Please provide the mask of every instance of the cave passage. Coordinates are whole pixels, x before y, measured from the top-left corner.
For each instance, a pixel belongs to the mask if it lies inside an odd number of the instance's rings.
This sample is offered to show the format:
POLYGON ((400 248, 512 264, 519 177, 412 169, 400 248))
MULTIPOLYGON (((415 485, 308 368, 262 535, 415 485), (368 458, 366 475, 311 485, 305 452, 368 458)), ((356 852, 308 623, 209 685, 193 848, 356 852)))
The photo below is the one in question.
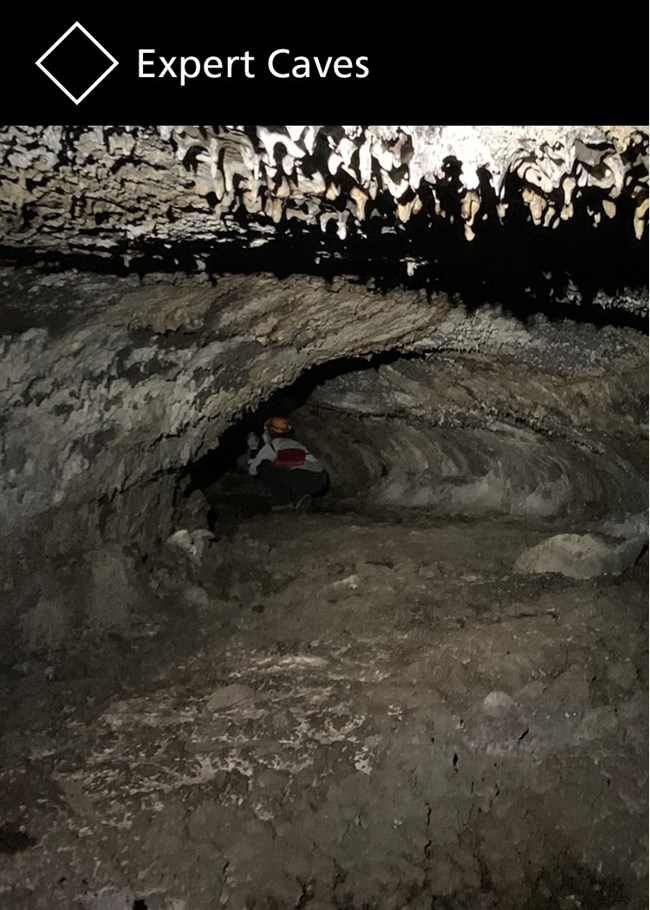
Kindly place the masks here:
POLYGON ((16 324, 3 341, 10 399, 4 483, 13 532, 2 566, 12 605, 3 618, 1 808, 6 847, 1 882, 8 910, 24 910, 41 893, 41 906, 95 910, 212 910, 216 906, 474 910, 562 907, 640 910, 644 897, 647 717, 647 336, 633 324, 609 324, 536 311, 521 319, 502 306, 467 307, 426 293, 274 276, 229 276, 218 285, 84 274, 4 270, 8 299, 30 299, 35 324, 16 324), (331 473, 331 490, 304 513, 275 513, 246 469, 246 435, 274 415, 284 416, 331 473))
POLYGON ((1 136, 1 257, 0 622, 0 899, 5 910, 640 910, 647 906, 648 560, 647 134, 641 127, 93 127, 7 128, 1 136), (307 510, 276 511, 246 468, 246 436, 271 416, 286 416, 329 473, 332 487, 307 510))
MULTIPOLYGON (((248 475, 246 437, 251 431, 260 433, 265 420, 274 415, 288 418, 296 436, 326 464, 332 482, 328 493, 313 504, 319 512, 347 508, 371 514, 402 508, 431 509, 436 516, 498 515, 538 521, 576 522, 618 517, 644 510, 643 452, 627 448, 623 460, 619 441, 604 418, 601 425, 601 447, 574 426, 575 392, 558 381, 548 365, 536 360, 514 368, 506 357, 500 365, 483 357, 433 352, 405 355, 393 351, 371 357, 335 360, 306 371, 292 384, 275 390, 262 404, 233 423, 220 438, 219 445, 189 465, 180 482, 185 497, 202 490, 210 506, 209 528, 218 530, 220 513, 233 517, 269 511, 269 500, 262 484, 248 475), (539 411, 552 394, 555 406, 552 426, 540 426, 539 411)), ((643 410, 643 397, 630 390, 627 412, 643 410)), ((580 339, 580 327, 563 325, 569 341, 580 339)), ((593 381, 594 394, 604 391, 602 381, 593 381)))
MULTIPOLYGON (((328 411, 309 406, 310 398, 331 380, 351 374, 376 370, 382 363, 391 363, 401 356, 396 352, 388 352, 364 358, 344 358, 328 362, 305 371, 290 385, 276 390, 264 402, 231 425, 220 437, 218 446, 189 464, 178 480, 185 498, 197 490, 202 491, 210 505, 210 524, 213 528, 221 507, 231 513, 252 514, 258 511, 269 511, 269 501, 260 485, 247 472, 248 452, 246 440, 248 433, 254 432, 261 436, 264 422, 271 417, 280 416, 288 419, 296 436, 303 436, 315 453, 321 448, 323 458, 326 453, 331 457, 336 450, 336 439, 326 440, 337 429, 328 427, 328 411)), ((321 510, 333 507, 342 494, 336 488, 328 490, 328 497, 317 504, 321 510)))

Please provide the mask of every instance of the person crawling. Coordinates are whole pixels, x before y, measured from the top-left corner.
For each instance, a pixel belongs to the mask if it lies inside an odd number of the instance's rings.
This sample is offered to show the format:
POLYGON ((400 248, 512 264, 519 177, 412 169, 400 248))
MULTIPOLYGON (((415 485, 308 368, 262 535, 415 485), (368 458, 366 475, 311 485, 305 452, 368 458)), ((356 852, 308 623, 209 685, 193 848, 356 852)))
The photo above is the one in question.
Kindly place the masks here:
POLYGON ((255 432, 248 433, 248 471, 250 475, 259 479, 270 495, 272 512, 288 511, 307 512, 311 507, 315 496, 323 495, 329 487, 330 479, 326 468, 304 445, 292 436, 292 428, 288 420, 282 417, 271 417, 264 424, 262 441, 255 432))

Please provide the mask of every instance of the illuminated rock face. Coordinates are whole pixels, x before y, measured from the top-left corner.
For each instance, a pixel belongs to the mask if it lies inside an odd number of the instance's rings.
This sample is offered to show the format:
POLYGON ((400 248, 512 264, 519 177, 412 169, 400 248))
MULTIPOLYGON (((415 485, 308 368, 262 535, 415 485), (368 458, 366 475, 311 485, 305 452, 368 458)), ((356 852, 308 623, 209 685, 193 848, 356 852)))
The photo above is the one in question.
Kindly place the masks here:
POLYGON ((394 233, 407 224, 455 224, 458 233, 470 241, 494 222, 504 224, 522 209, 533 224, 553 229, 577 216, 595 226, 610 220, 625 219, 639 240, 648 221, 647 128, 629 127, 292 126, 288 127, 102 127, 6 128, 0 138, 0 175, 5 187, 0 203, 3 243, 21 249, 113 257, 118 251, 127 263, 145 253, 174 260, 172 245, 194 243, 197 249, 182 254, 201 269, 218 239, 244 246, 267 244, 275 235, 277 227, 331 231, 341 241, 381 229, 394 233))
POLYGON ((188 465, 217 446, 225 431, 314 366, 391 354, 419 359, 369 372, 344 375, 321 389, 301 416, 304 431, 318 441, 324 418, 329 426, 322 444, 340 490, 391 505, 435 508, 437 514, 497 514, 582 520, 635 513, 644 509, 644 391, 647 363, 643 318, 647 311, 647 129, 635 127, 7 127, 0 136, 0 243, 4 261, 0 375, 3 421, 1 496, 5 549, 10 553, 15 619, 24 601, 46 594, 26 595, 35 550, 68 564, 80 552, 94 553, 84 571, 99 593, 84 610, 97 615, 107 572, 121 591, 137 591, 136 555, 116 556, 127 543, 141 552, 174 530, 181 478, 188 465), (336 458, 342 447, 352 468, 342 472, 336 458))

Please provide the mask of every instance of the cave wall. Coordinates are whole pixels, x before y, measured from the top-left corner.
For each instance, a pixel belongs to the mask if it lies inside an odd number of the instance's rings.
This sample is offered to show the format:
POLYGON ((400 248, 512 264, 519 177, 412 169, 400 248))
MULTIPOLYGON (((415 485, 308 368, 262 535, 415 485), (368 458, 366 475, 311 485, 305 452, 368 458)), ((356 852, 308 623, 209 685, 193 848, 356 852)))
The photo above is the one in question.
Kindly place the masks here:
POLYGON ((335 497, 358 496, 378 505, 433 507, 438 515, 496 514, 581 520, 623 516, 645 509, 646 452, 640 427, 647 418, 644 389, 647 364, 646 339, 637 329, 554 323, 542 317, 528 323, 489 307, 469 314, 443 296, 432 298, 422 291, 378 292, 343 279, 332 283, 314 277, 230 276, 213 285, 193 278, 141 281, 134 279, 6 269, 2 277, 8 300, 29 300, 34 325, 3 338, 3 582, 10 608, 3 613, 4 641, 13 650, 16 630, 30 648, 60 646, 76 627, 101 633, 129 622, 148 599, 140 567, 148 552, 177 528, 183 477, 189 463, 215 447, 226 429, 311 368, 341 358, 364 358, 393 348, 395 362, 354 372, 321 385, 296 417, 300 431, 331 468, 335 497))
MULTIPOLYGON (((72 623, 105 628, 126 618, 115 614, 115 603, 121 599, 136 608, 140 597, 135 579, 143 551, 173 531, 179 477, 190 461, 218 444, 220 434, 237 418, 280 385, 291 383, 304 369, 342 354, 361 356, 392 346, 408 346, 445 314, 446 299, 430 299, 422 292, 375 293, 343 281, 330 284, 317 278, 225 277, 215 286, 191 279, 175 281, 153 280, 142 288, 128 278, 25 274, 7 270, 4 274, 5 293, 17 309, 27 298, 36 324, 3 338, 3 465, 1 498, 4 589, 12 593, 4 616, 7 643, 13 640, 8 630, 26 616, 69 613, 69 621, 57 625, 59 641, 72 623), (43 607, 61 587, 62 566, 76 566, 64 584, 66 608, 43 607)), ((35 640, 43 642, 48 634, 39 630, 35 640)))
MULTIPOLYGON (((136 289, 129 279, 94 279, 82 294, 75 274, 53 278, 59 287, 51 305, 55 329, 45 323, 3 339, 5 430, 3 505, 7 530, 20 529, 49 508, 118 494, 163 473, 180 469, 203 450, 213 447, 234 418, 280 385, 291 383, 304 369, 337 356, 361 356, 393 346, 407 348, 444 315, 446 299, 428 299, 424 292, 377 294, 343 281, 330 285, 319 279, 294 277, 280 282, 272 276, 224 277, 215 288, 192 281, 159 283, 136 289), (63 284, 63 297, 79 295, 88 306, 64 326, 58 306, 63 284)), ((31 285, 30 293, 47 313, 51 278, 31 285)))
MULTIPOLYGON (((647 236, 647 129, 638 127, 4 127, 0 132, 0 251, 3 261, 0 340, 1 472, 3 639, 12 653, 16 636, 30 648, 61 645, 74 629, 119 627, 145 598, 140 568, 149 548, 175 529, 180 479, 188 464, 216 446, 225 430, 308 369, 341 358, 369 358, 384 351, 432 359, 379 370, 369 399, 354 379, 322 391, 319 407, 332 415, 324 452, 343 491, 354 481, 378 501, 434 506, 452 513, 488 508, 509 513, 585 517, 590 508, 617 515, 643 508, 643 378, 647 360, 643 331, 647 307, 644 240, 647 236), (388 423, 392 437, 408 439, 409 457, 390 443, 378 461, 388 423), (588 268, 557 269, 594 245, 588 268), (337 475, 340 451, 364 470, 337 475), (509 277, 508 307, 497 306, 501 277, 509 277), (542 255, 569 241, 547 273, 542 255), (528 243, 537 252, 520 270, 518 254, 528 243), (364 438, 356 445, 351 427, 362 418, 364 438), (464 296, 464 275, 472 276, 473 299, 464 296), (553 321, 529 320, 546 309, 553 321)), ((304 429, 317 439, 321 418, 305 413, 304 429)))
POLYGON ((366 501, 397 505, 432 506, 438 514, 484 514, 492 512, 522 516, 585 519, 642 511, 646 506, 647 447, 642 427, 647 426, 647 368, 645 336, 637 330, 602 328, 565 321, 552 323, 541 316, 525 325, 489 307, 465 317, 464 327, 449 340, 449 323, 454 324, 459 316, 455 310, 428 336, 426 353, 341 375, 318 386, 294 419, 331 468, 335 488, 351 497, 361 492, 366 501))

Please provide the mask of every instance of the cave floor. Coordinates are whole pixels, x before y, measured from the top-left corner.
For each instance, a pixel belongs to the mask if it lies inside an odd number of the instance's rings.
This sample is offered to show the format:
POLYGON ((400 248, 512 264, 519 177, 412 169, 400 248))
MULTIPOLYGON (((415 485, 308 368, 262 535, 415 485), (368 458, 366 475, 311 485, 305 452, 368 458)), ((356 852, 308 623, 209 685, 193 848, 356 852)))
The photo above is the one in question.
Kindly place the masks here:
POLYGON ((327 908, 343 910, 529 908, 617 910, 647 907, 647 556, 622 576, 585 580, 512 574, 512 563, 521 550, 548 535, 549 529, 501 519, 444 520, 422 513, 370 515, 343 510, 302 515, 231 515, 194 561, 168 545, 147 560, 152 601, 134 617, 130 629, 93 648, 81 634, 73 657, 50 654, 3 671, 0 813, 0 905, 5 910, 169 910, 327 908))

